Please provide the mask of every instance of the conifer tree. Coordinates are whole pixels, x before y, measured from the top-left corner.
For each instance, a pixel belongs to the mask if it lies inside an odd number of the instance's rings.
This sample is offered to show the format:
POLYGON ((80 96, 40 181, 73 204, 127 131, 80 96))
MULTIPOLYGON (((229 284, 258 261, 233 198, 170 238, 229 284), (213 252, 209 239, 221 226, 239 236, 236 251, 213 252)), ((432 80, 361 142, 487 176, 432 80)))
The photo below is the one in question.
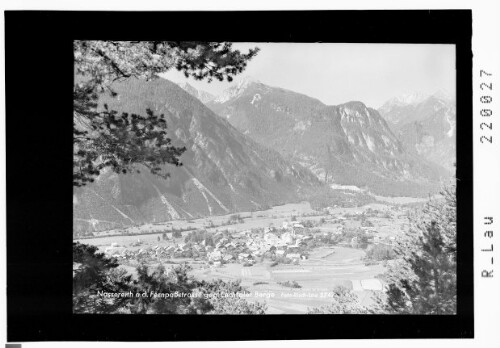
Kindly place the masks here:
POLYGON ((411 218, 411 227, 405 238, 401 239, 395 247, 395 252, 400 258, 390 265, 386 275, 387 287, 382 305, 385 310, 389 312, 416 314, 456 314, 456 205, 455 184, 445 188, 442 192, 443 199, 429 202, 420 213, 411 218))
POLYGON ((164 177, 169 175, 162 172, 162 165, 166 164, 181 165, 180 157, 186 148, 171 145, 171 139, 167 137, 167 125, 162 115, 156 115, 150 110, 145 110, 146 116, 118 112, 107 108, 100 109, 98 104, 100 95, 104 93, 114 96, 113 83, 131 78, 151 80, 173 68, 184 73, 185 76, 200 80, 205 79, 210 82, 214 79, 231 81, 233 77, 244 70, 248 61, 258 53, 258 47, 245 54, 232 49, 232 43, 204 42, 139 41, 86 41, 76 40, 73 45, 74 49, 75 74, 74 95, 74 120, 73 124, 74 142, 73 185, 78 187, 94 181, 104 168, 110 168, 117 173, 127 173, 141 170, 140 166, 146 167, 151 173, 164 177))
POLYGON ((340 286, 333 289, 332 294, 332 300, 330 304, 324 306, 313 308, 308 309, 307 314, 369 314, 371 313, 366 307, 362 306, 359 299, 357 295, 345 287, 340 286))
POLYGON ((190 266, 183 264, 167 270, 162 264, 152 269, 145 264, 137 266, 135 279, 124 269, 119 267, 117 260, 99 252, 97 247, 74 242, 73 247, 73 313, 132 314, 264 314, 267 308, 265 304, 249 302, 242 298, 235 296, 223 296, 245 292, 239 281, 225 282, 221 280, 209 281, 200 281, 189 275, 190 266), (133 296, 113 297, 103 296, 100 292, 110 294, 129 293, 133 296), (166 294, 174 294, 174 296, 163 296, 166 294), (209 296, 217 293, 220 296, 209 296))
POLYGON ((126 300, 123 298, 108 298, 97 295, 100 292, 113 293, 122 292, 126 292, 130 290, 131 276, 126 274, 125 270, 118 269, 119 264, 116 259, 107 257, 104 253, 98 252, 98 248, 94 246, 78 243, 73 243, 73 311, 76 313, 110 313, 124 306, 126 300))

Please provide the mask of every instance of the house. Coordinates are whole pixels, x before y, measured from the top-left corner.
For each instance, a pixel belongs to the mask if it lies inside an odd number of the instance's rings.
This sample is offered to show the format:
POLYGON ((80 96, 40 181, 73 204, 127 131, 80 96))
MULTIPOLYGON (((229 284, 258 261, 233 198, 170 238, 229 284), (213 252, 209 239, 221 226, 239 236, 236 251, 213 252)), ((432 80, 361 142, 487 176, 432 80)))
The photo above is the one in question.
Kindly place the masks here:
POLYGON ((220 248, 224 246, 228 242, 227 238, 223 238, 216 244, 216 248, 220 248))
POLYGON ((255 244, 253 244, 249 246, 249 248, 251 251, 255 251, 259 249, 259 246, 255 244))
POLYGON ((281 239, 284 243, 288 244, 292 244, 294 241, 294 239, 291 233, 287 232, 283 234, 282 233, 281 239))
POLYGON ((208 254, 209 261, 210 260, 220 260, 222 258, 222 254, 221 252, 216 250, 217 251, 213 251, 213 252, 208 254))
POLYGON ((238 245, 238 243, 233 241, 229 243, 225 246, 229 248, 231 247, 232 248, 236 248, 238 245))
POLYGON ((280 238, 275 234, 273 233, 266 233, 264 236, 264 240, 269 242, 276 241, 280 238))

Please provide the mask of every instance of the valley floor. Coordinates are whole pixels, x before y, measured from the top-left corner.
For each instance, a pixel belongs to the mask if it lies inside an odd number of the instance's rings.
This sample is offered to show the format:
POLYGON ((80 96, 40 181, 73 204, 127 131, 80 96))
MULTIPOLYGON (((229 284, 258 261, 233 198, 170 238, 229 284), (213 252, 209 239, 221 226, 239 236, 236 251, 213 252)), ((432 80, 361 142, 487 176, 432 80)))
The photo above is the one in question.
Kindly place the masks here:
MULTIPOLYGON (((240 279, 244 287, 249 291, 248 300, 266 302, 269 314, 291 314, 306 313, 307 309, 331 304, 332 289, 340 285, 352 290, 359 298, 362 305, 369 307, 373 304, 372 296, 374 292, 383 290, 383 284, 377 277, 386 271, 383 262, 365 263, 365 251, 345 244, 333 246, 323 246, 312 249, 307 259, 301 259, 298 264, 283 264, 273 265, 270 260, 262 260, 247 268, 241 263, 224 263, 216 267, 199 258, 171 258, 163 265, 170 267, 186 262, 192 266, 191 274, 197 279, 210 280, 216 279, 229 280, 240 279), (300 288, 285 287, 282 282, 297 282, 300 288)), ((137 227, 127 232, 141 235, 101 235, 100 237, 75 240, 87 244, 96 245, 103 253, 113 245, 126 250, 136 252, 140 249, 156 248, 177 245, 184 242, 184 238, 190 231, 182 231, 182 238, 173 238, 171 230, 181 228, 204 229, 214 232, 224 230, 236 233, 247 230, 274 227, 281 228, 284 224, 294 219, 299 223, 306 220, 315 223, 317 233, 328 233, 337 232, 344 227, 353 228, 363 228, 358 216, 369 211, 369 218, 364 218, 364 223, 369 220, 370 228, 379 240, 390 242, 408 228, 407 207, 385 203, 376 203, 354 208, 335 207, 323 212, 315 212, 308 202, 298 204, 289 204, 275 207, 265 211, 240 213, 241 220, 237 223, 229 225, 220 225, 231 216, 216 216, 188 221, 184 220, 174 221, 163 224, 151 224, 137 227), (164 233, 168 236, 168 240, 161 238, 164 233)), ((134 275, 135 265, 125 261, 123 267, 134 275)), ((151 258, 149 265, 153 266, 159 262, 151 258)))
POLYGON ((361 304, 369 307, 372 303, 372 291, 381 291, 383 286, 380 280, 375 277, 385 271, 382 265, 365 266, 362 260, 364 252, 360 250, 342 247, 318 248, 309 259, 303 261, 298 265, 280 265, 270 268, 270 262, 255 265, 251 267, 244 267, 240 264, 226 264, 222 268, 196 269, 191 272, 196 278, 206 280, 218 279, 227 280, 242 279, 242 284, 249 292, 247 300, 254 301, 266 302, 268 307, 268 314, 304 314, 311 308, 330 304, 332 300, 332 290, 337 286, 343 286, 353 291, 359 296, 361 304), (296 281, 302 288, 288 288, 278 283, 296 281))

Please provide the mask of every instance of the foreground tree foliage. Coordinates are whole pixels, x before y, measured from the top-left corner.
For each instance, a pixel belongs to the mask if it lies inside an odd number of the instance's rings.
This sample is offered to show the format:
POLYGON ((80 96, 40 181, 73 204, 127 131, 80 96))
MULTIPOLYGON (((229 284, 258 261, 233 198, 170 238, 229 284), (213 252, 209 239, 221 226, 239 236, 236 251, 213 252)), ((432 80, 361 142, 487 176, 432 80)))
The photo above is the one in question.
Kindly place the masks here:
POLYGON ((167 298, 151 296, 154 292, 159 294, 166 293, 192 294, 197 291, 199 284, 196 280, 192 279, 187 276, 188 266, 181 266, 168 271, 161 265, 157 266, 151 273, 146 265, 142 265, 137 268, 138 277, 130 285, 130 290, 134 293, 145 293, 149 295, 145 297, 135 297, 131 299, 125 308, 122 308, 122 312, 126 313, 128 309, 131 314, 203 314, 207 312, 211 309, 209 302, 202 298, 196 297, 175 297, 167 298))
POLYGON ((333 294, 332 303, 328 305, 315 308, 309 309, 307 314, 370 314, 371 312, 366 308, 362 306, 357 295, 345 287, 339 286, 332 291, 333 294))
POLYGON ((227 296, 227 294, 245 293, 245 289, 237 281, 227 282, 219 280, 211 282, 200 281, 188 276, 189 266, 183 265, 167 270, 162 264, 151 270, 145 265, 138 266, 136 270, 137 276, 133 277, 124 270, 119 268, 115 259, 107 258, 103 253, 99 253, 96 247, 74 242, 73 247, 74 267, 73 280, 73 312, 78 313, 94 313, 109 314, 113 313, 128 314, 264 314, 266 310, 265 304, 249 302, 237 296, 227 296), (108 297, 99 295, 99 292, 110 293, 132 293, 133 297, 108 297), (154 294, 166 294, 179 294, 171 297, 154 296, 154 294), (138 298, 135 294, 141 294, 138 298))
POLYGON ((456 192, 456 187, 454 183, 442 191, 443 199, 429 202, 422 211, 411 219, 411 228, 404 238, 398 242, 395 251, 400 258, 391 265, 385 276, 388 284, 384 298, 380 302, 383 309, 389 313, 420 314, 456 314, 456 308, 456 192))
POLYGON ((114 301, 110 301, 102 297, 95 296, 98 291, 102 291, 111 293, 116 292, 124 292, 128 291, 131 277, 126 275, 123 271, 116 269, 119 265, 115 259, 108 258, 102 253, 98 253, 98 248, 94 246, 77 243, 73 243, 73 311, 79 313, 89 312, 96 313, 106 313, 113 312, 125 304, 122 298, 114 301))
POLYGON ((369 261, 371 260, 376 261, 385 261, 394 259, 396 256, 391 246, 383 244, 376 244, 366 250, 366 254, 365 259, 369 261))
POLYGON ((240 297, 236 297, 224 296, 224 294, 229 294, 248 293, 240 284, 241 280, 225 282, 219 279, 212 282, 203 282, 201 287, 206 295, 213 296, 210 300, 210 304, 212 308, 207 314, 265 314, 267 307, 265 303, 256 302, 256 303, 249 302, 240 297))
POLYGON ((192 77, 198 80, 205 79, 210 82, 214 79, 231 81, 233 77, 244 70, 248 61, 258 53, 258 47, 245 54, 232 49, 232 43, 152 41, 84 41, 76 40, 73 45, 74 49, 75 74, 74 95, 74 175, 73 186, 82 186, 94 180, 107 166, 117 173, 127 173, 139 170, 137 165, 143 165, 154 174, 166 177, 167 173, 161 173, 161 165, 166 164, 181 165, 179 158, 186 148, 173 146, 166 133, 167 125, 162 115, 156 115, 150 110, 145 110, 146 116, 124 113, 106 109, 100 111, 98 104, 100 94, 105 93, 116 96, 111 85, 115 82, 131 78, 150 80, 173 68, 183 72, 186 77, 192 77))

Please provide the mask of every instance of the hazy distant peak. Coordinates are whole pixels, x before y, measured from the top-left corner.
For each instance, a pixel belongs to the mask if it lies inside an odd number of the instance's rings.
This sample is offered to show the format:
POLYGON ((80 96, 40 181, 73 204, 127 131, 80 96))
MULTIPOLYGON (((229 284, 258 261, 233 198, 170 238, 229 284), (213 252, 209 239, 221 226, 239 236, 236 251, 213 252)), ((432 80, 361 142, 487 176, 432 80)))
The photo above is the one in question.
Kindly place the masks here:
POLYGON ((447 102, 452 102, 454 99, 449 92, 441 89, 431 94, 427 93, 417 92, 402 94, 398 96, 392 98, 382 105, 379 110, 386 111, 396 106, 407 106, 416 105, 425 101, 431 98, 441 100, 447 102))
POLYGON ((453 95, 446 90, 440 89, 431 95, 438 99, 441 99, 447 101, 453 101, 454 99, 453 95))
POLYGON ((242 95, 248 88, 254 84, 262 84, 258 80, 251 76, 247 75, 240 80, 237 84, 234 84, 225 90, 224 89, 223 93, 214 99, 214 103, 224 103, 232 99, 234 99, 242 95))
POLYGON ((189 88, 195 88, 192 85, 187 82, 181 82, 177 84, 182 88, 186 87, 189 88))
POLYGON ((181 88, 188 92, 195 91, 197 91, 197 89, 192 86, 192 85, 187 82, 183 82, 181 83, 177 83, 181 88))
POLYGON ((240 81, 239 80, 238 87, 242 88, 240 87, 246 86, 253 83, 261 83, 259 80, 254 77, 250 75, 246 75, 240 81))
POLYGON ((430 95, 419 92, 415 92, 411 93, 408 93, 402 94, 393 98, 389 100, 386 104, 406 105, 417 104, 423 101, 429 97, 429 96, 430 95))
POLYGON ((183 82, 181 83, 177 83, 179 87, 180 87, 185 91, 193 96, 199 100, 203 103, 206 103, 214 99, 215 97, 211 94, 203 90, 197 89, 187 82, 183 82))

